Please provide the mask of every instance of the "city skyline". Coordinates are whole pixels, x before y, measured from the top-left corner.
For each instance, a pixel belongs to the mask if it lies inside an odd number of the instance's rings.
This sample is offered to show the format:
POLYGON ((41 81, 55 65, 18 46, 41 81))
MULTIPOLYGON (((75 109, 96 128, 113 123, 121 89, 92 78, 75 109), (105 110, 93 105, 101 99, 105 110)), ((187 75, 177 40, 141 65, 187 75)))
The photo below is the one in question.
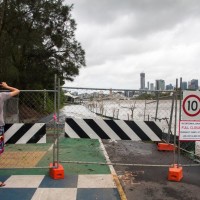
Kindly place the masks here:
MULTIPOLYGON (((145 80, 145 74, 146 73, 142 72, 140 74, 140 88, 138 89, 145 90, 143 89, 154 90, 169 90, 173 89, 176 85, 177 84, 167 83, 167 85, 164 79, 155 79, 154 83, 145 80)), ((188 81, 184 80, 183 79, 181 76, 178 80, 178 87, 180 87, 183 89, 199 89, 198 80, 199 79, 194 79, 194 78, 188 81), (182 78, 182 82, 181 87, 180 84, 180 78, 182 78)))

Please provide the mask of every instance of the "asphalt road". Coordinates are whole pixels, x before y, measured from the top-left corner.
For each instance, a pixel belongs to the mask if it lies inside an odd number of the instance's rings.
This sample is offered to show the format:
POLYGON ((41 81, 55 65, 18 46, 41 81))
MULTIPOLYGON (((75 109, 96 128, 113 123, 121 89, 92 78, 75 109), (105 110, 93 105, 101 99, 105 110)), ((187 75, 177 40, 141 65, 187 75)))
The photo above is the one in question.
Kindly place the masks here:
MULTIPOLYGON (((167 179, 169 167, 141 166, 124 166, 114 165, 114 168, 118 176, 125 193, 128 200, 200 200, 200 166, 187 167, 183 167, 183 179, 179 182, 168 181, 167 179)), ((174 156, 174 152, 163 152, 157 151, 156 143, 147 143, 135 141, 114 141, 102 140, 105 147, 109 157, 112 163, 136 164, 161 165, 170 165, 177 161, 177 155, 174 156)), ((180 164, 196 164, 190 159, 182 155, 180 157, 180 164)))

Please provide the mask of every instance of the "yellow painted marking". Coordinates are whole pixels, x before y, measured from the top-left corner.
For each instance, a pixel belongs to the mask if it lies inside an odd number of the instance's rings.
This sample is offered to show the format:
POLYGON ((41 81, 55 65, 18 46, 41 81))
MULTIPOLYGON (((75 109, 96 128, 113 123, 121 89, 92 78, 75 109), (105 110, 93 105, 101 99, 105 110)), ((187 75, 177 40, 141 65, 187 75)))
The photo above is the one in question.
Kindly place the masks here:
POLYGON ((0 160, 0 168, 12 168, 29 167, 33 167, 37 165, 37 164, 45 154, 47 152, 45 151, 27 152, 20 152, 8 151, 10 152, 5 152, 1 155, 0 160))
POLYGON ((113 174, 112 173, 113 177, 113 178, 117 187, 121 200, 127 200, 126 196, 120 182, 117 175, 113 174))

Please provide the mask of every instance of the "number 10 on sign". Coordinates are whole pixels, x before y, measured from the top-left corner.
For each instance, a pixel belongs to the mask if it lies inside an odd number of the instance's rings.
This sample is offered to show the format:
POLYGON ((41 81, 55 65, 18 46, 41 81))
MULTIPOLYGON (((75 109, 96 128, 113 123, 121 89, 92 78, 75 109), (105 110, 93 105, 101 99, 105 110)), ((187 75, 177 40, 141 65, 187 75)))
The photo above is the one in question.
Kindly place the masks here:
POLYGON ((200 120, 200 92, 198 91, 184 91, 183 95, 182 110, 182 119, 185 120, 200 120))

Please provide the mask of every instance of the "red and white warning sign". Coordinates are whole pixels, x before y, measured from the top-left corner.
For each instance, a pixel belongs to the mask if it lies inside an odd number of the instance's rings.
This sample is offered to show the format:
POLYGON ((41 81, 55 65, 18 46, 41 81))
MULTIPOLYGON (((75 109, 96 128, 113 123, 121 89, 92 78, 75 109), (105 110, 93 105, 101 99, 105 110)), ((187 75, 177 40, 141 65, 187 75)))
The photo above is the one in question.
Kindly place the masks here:
POLYGON ((181 120, 179 124, 179 140, 182 141, 200 141, 200 120, 196 121, 186 120, 181 120))
POLYGON ((182 119, 185 120, 200 120, 200 92, 198 91, 184 91, 183 95, 182 110, 182 119))

